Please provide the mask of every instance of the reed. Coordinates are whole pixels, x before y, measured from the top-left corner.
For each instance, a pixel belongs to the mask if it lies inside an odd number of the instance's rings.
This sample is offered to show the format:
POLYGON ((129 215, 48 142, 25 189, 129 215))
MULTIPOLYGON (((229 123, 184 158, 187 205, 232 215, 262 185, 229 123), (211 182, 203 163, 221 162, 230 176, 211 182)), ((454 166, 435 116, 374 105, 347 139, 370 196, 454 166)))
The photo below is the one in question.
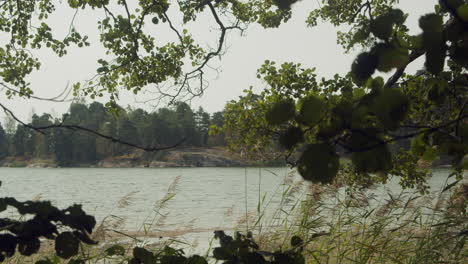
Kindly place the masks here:
MULTIPOLYGON (((468 263, 468 248, 466 241, 468 226, 467 206, 468 202, 468 183, 461 183, 445 190, 424 195, 409 191, 402 191, 396 194, 388 192, 385 196, 376 196, 370 191, 347 189, 339 181, 331 185, 310 184, 296 179, 294 172, 285 174, 283 182, 269 198, 260 191, 262 173, 259 169, 259 186, 257 207, 253 210, 245 209, 246 213, 238 219, 236 227, 219 228, 251 232, 262 250, 271 252, 289 250, 291 247, 289 242, 293 236, 300 236, 304 242, 300 246, 307 263, 468 263), (278 207, 273 208, 273 200, 280 198, 278 207)), ((167 245, 178 248, 193 249, 199 241, 189 242, 179 238, 185 234, 200 232, 209 232, 213 230, 192 227, 193 222, 169 231, 162 230, 170 210, 170 201, 176 196, 180 175, 174 179, 161 199, 155 202, 154 206, 139 229, 133 232, 122 231, 126 219, 111 215, 102 220, 93 233, 93 238, 101 242, 98 246, 82 245, 79 258, 85 259, 88 264, 109 263, 126 263, 134 247, 144 247, 154 252, 162 252, 167 245), (125 248, 125 254, 118 256, 109 256, 108 249, 117 245, 125 248)), ((45 241, 39 254, 28 257, 16 255, 4 263, 33 263, 38 260, 48 258, 58 263, 69 263, 54 256, 54 247, 52 243, 45 241)), ((123 196, 115 206, 121 208, 131 206, 134 192, 123 196)), ((216 241, 211 240, 205 256, 209 258, 216 241)), ((232 217, 233 208, 229 208, 224 217, 232 217)))

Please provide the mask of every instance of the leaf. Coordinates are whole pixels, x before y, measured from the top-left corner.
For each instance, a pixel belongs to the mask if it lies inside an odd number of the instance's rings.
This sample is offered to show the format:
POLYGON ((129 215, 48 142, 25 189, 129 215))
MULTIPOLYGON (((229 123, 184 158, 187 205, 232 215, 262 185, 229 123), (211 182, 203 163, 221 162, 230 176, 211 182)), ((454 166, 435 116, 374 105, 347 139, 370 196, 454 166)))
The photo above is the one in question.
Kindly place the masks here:
POLYGON ((390 89, 385 89, 376 97, 372 106, 372 110, 375 114, 385 129, 393 130, 397 129, 400 123, 406 116, 408 111, 409 105, 409 101, 405 95, 399 90, 395 88, 388 88, 390 89))
POLYGON ((446 81, 438 79, 429 79, 425 84, 429 86, 428 99, 434 102, 435 103, 440 105, 444 103, 446 98, 446 92, 448 87, 448 83, 446 81))
POLYGON ((352 133, 348 143, 352 151, 351 160, 357 171, 361 173, 387 172, 392 166, 392 156, 387 146, 379 136, 376 129, 361 129, 363 130, 356 131, 352 133))
POLYGON ((139 247, 135 247, 133 250, 133 254, 134 258, 138 260, 140 263, 145 264, 152 264, 156 263, 156 258, 153 253, 143 248, 139 247))
POLYGON ((301 101, 301 105, 298 117, 297 118, 298 122, 309 126, 317 124, 322 118, 325 113, 326 109, 326 103, 320 98, 316 96, 312 95, 305 98, 301 101))
POLYGON ((368 82, 368 87, 373 90, 379 90, 383 88, 384 84, 384 79, 382 77, 378 76, 378 77, 371 79, 369 83, 368 82))
POLYGON ((88 234, 82 232, 74 231, 73 233, 80 241, 89 245, 94 245, 98 244, 97 242, 91 239, 88 235, 88 234))
POLYGON ((3 254, 7 256, 5 257, 9 257, 14 256, 17 243, 16 239, 13 235, 7 234, 0 234, 0 256, 4 255, 3 254))
POLYGON ((125 248, 123 246, 119 245, 113 245, 105 250, 106 254, 110 256, 113 256, 118 255, 123 256, 125 253, 125 248))
POLYGON ((433 13, 422 16, 419 20, 419 25, 421 29, 425 32, 442 32, 442 29, 443 21, 442 17, 436 14, 433 13))
POLYGON ((336 175, 338 171, 339 167, 339 158, 335 151, 334 147, 330 145, 325 143, 319 144, 310 144, 307 148, 302 154, 299 160, 298 165, 298 170, 301 175, 304 179, 315 183, 319 182, 324 183, 331 183, 336 175))
POLYGON ((367 80, 369 78, 370 78, 375 71, 378 65, 378 56, 374 54, 372 54, 368 52, 364 52, 364 53, 359 54, 353 63, 351 67, 352 77, 353 75, 353 80, 356 84, 360 85, 364 84, 367 80))
POLYGON ((185 261, 185 264, 206 264, 208 263, 205 258, 202 257, 198 255, 194 255, 190 257, 185 261))
POLYGON ((274 103, 266 114, 266 118, 267 122, 271 125, 280 125, 288 121, 294 117, 295 115, 295 105, 293 100, 291 99, 285 99, 274 103))
POLYGON ((0 212, 2 212, 6 210, 8 205, 4 198, 0 198, 0 212))
POLYGON ((232 256, 232 252, 225 247, 217 247, 213 249, 213 257, 217 260, 227 260, 231 258, 232 256))
POLYGON ((403 67, 408 63, 409 59, 408 50, 403 48, 388 48, 381 50, 379 54, 379 60, 377 70, 384 72, 388 72, 394 68, 399 68, 403 67))
POLYGON ((55 242, 55 249, 57 256, 67 259, 78 254, 79 242, 79 240, 70 232, 64 232, 62 233, 56 237, 55 242))
POLYGON ((458 16, 464 21, 468 21, 468 4, 464 4, 460 6, 456 9, 456 11, 458 16))
POLYGON ((24 240, 20 240, 18 244, 18 250, 22 255, 26 256, 30 256, 33 254, 37 253, 40 247, 40 242, 38 238, 32 238, 34 239, 24 240))
POLYGON ((393 29, 393 20, 391 16, 385 15, 383 15, 376 18, 371 22, 370 26, 370 30, 373 34, 375 36, 378 38, 383 39, 387 39, 391 36, 393 29))
POLYGON ((162 255, 160 264, 185 264, 187 259, 186 257, 182 256, 163 256, 162 255))
POLYGON ((290 243, 292 247, 296 247, 302 245, 303 243, 302 237, 301 239, 299 236, 293 236, 291 239, 290 243))
POLYGON ((354 152, 351 157, 353 164, 358 172, 365 173, 385 172, 392 168, 392 163, 391 154, 387 147, 388 146, 377 146, 372 149, 368 151, 358 152, 354 152))
POLYGON ((424 141, 424 136, 423 134, 419 134, 419 135, 415 137, 411 140, 411 144, 410 149, 411 153, 416 156, 421 156, 424 152, 426 148, 426 145, 424 141))
POLYGON ((302 131, 299 127, 291 126, 284 132, 280 134, 279 143, 280 141, 281 146, 288 150, 293 148, 296 145, 304 140, 304 136, 302 131))
POLYGON ((429 146, 427 146, 422 156, 422 159, 426 161, 434 161, 437 157, 437 153, 435 149, 429 146))

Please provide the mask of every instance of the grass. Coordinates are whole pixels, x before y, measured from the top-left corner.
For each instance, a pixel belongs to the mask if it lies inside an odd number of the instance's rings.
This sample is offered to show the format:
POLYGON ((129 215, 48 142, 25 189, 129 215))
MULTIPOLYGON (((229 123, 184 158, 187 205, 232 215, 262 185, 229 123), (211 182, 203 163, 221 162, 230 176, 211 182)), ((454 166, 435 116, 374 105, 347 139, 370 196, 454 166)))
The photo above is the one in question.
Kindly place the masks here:
MULTIPOLYGON (((461 263, 468 263, 468 248, 466 244, 468 225, 467 207, 468 203, 468 183, 461 183, 446 191, 422 195, 407 191, 396 194, 389 193, 383 198, 377 198, 369 192, 354 190, 347 190, 338 184, 325 186, 296 181, 293 172, 285 176, 283 184, 279 185, 276 192, 280 198, 279 207, 273 208, 273 198, 268 199, 260 190, 262 175, 259 169, 258 205, 254 211, 247 211, 239 220, 235 230, 252 232, 262 251, 290 250, 290 240, 292 236, 299 236, 305 241, 301 246, 307 263, 461 263)), ((193 232, 206 232, 211 230, 198 229, 188 226, 179 228, 170 232, 153 231, 164 224, 170 210, 168 206, 177 193, 177 188, 180 177, 176 177, 163 198, 156 202, 138 231, 132 232, 121 230, 125 219, 110 215, 101 221, 93 233, 93 238, 102 242, 97 246, 82 245, 79 256, 89 263, 123 263, 135 246, 142 246, 154 251, 161 251, 167 244, 179 248, 192 248, 192 244, 176 239, 180 235, 193 232), (105 250, 114 245, 122 245, 126 251, 126 256, 108 256, 105 250)), ((53 244, 45 242, 40 253, 31 257, 16 256, 7 259, 6 263, 33 263, 37 260, 47 258, 53 259, 53 244)), ((134 193, 130 193, 121 197, 116 206, 120 208, 131 206, 134 193)), ((218 242, 210 240, 210 248, 204 255, 211 255, 211 249, 218 242)), ((68 263, 57 258, 58 263, 68 263)))

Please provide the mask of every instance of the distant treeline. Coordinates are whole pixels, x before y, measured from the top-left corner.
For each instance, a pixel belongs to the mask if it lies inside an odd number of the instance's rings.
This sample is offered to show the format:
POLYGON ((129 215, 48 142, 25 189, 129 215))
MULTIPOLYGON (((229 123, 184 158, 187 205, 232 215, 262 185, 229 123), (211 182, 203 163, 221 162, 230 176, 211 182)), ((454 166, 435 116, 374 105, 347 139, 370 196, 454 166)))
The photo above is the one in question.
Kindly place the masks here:
MULTIPOLYGON (((223 135, 210 136, 208 132, 211 125, 223 126, 223 112, 217 112, 211 115, 200 107, 196 110, 192 109, 187 103, 180 102, 169 108, 162 108, 150 113, 141 109, 121 109, 116 113, 110 113, 100 102, 94 102, 88 105, 81 103, 72 103, 68 113, 63 114, 62 118, 53 118, 51 114, 32 115, 30 125, 37 127, 43 127, 55 124, 74 125, 86 128, 117 139, 144 147, 159 146, 171 146, 185 139, 181 145, 202 147, 207 146, 219 146, 225 144, 223 135)), ((5 120, 4 125, 0 124, 0 159, 10 156, 28 159, 53 159, 60 165, 66 165, 80 163, 91 163, 109 157, 123 155, 131 152, 135 149, 82 131, 63 128, 48 129, 41 133, 16 123, 11 118, 5 120)))

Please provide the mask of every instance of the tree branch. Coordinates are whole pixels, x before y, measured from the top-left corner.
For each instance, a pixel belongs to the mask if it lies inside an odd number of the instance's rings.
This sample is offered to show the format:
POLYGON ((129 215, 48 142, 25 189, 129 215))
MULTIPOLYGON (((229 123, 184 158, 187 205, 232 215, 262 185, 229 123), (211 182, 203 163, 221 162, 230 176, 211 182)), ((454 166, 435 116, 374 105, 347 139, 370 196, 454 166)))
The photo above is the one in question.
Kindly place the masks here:
POLYGON ((12 111, 2 104, 0 102, 0 108, 2 108, 6 114, 12 117, 16 121, 22 125, 39 133, 44 134, 46 130, 53 129, 67 129, 75 131, 77 130, 86 132, 93 135, 119 144, 128 146, 137 149, 143 150, 148 152, 152 152, 166 150, 175 148, 181 145, 186 139, 184 138, 175 144, 170 146, 156 147, 157 146, 147 147, 141 146, 127 141, 121 140, 121 139, 104 134, 89 128, 84 127, 79 125, 69 125, 61 123, 45 126, 39 126, 41 127, 31 125, 24 122, 17 117, 12 111))

